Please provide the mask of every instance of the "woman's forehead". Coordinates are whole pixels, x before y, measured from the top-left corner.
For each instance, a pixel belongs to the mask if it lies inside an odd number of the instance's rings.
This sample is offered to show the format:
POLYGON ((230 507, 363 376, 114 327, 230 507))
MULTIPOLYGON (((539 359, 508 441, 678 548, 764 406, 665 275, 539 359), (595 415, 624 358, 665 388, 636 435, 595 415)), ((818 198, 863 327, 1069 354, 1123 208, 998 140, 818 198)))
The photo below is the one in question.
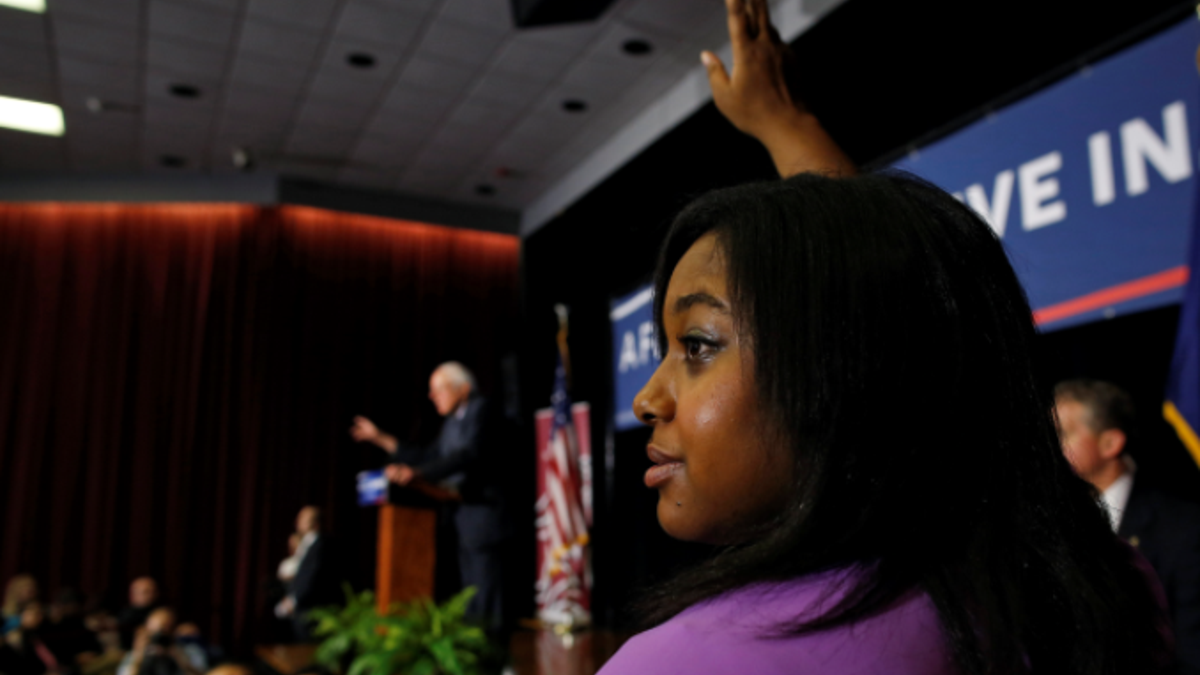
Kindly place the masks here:
POLYGON ((702 293, 725 299, 727 295, 727 268, 724 254, 714 233, 708 233, 697 240, 678 262, 673 272, 667 289, 668 303, 672 303, 678 297, 702 293))

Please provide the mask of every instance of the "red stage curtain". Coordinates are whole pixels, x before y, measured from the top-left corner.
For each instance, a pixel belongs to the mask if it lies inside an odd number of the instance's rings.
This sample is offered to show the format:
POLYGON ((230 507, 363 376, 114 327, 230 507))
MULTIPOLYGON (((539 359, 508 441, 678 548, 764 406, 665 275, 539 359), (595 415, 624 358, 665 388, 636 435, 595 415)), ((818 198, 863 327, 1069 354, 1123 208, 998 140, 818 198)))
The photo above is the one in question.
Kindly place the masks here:
POLYGON ((498 362, 512 348, 519 242, 513 237, 303 208, 235 205, 9 205, 0 205, 0 580, 19 572, 34 573, 47 591, 70 585, 119 605, 131 578, 147 573, 158 578, 165 598, 213 639, 239 651, 272 638, 263 589, 285 551, 296 510, 308 502, 322 505, 360 580, 367 581, 373 565, 374 515, 354 505, 354 473, 383 461, 382 453, 354 445, 346 435, 352 414, 365 413, 403 437, 428 436, 436 427, 437 417, 425 398, 428 374, 437 363, 454 358, 476 368, 482 389, 499 391, 498 362))

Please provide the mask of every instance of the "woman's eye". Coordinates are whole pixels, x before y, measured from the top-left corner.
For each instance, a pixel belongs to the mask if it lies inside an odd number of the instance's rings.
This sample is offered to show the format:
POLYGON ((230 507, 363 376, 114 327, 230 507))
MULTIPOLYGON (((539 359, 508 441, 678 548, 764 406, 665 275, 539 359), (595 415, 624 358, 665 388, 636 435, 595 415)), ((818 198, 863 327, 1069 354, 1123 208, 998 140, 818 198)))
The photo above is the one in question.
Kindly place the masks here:
POLYGON ((687 360, 696 360, 704 358, 710 355, 714 348, 710 342, 698 337, 689 336, 681 339, 681 343, 687 360))

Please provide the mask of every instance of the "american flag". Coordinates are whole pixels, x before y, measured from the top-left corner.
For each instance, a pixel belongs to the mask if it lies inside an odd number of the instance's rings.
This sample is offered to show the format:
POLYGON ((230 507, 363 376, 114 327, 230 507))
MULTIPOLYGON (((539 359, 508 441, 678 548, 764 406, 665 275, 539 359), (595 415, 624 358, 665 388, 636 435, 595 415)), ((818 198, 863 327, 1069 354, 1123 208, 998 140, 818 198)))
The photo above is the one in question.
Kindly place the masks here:
POLYGON ((589 535, 591 515, 591 497, 589 408, 586 403, 572 404, 567 389, 566 369, 560 354, 550 408, 537 413, 538 461, 538 498, 537 502, 538 576, 536 587, 539 619, 554 625, 573 627, 590 624, 590 593, 591 581, 589 535))

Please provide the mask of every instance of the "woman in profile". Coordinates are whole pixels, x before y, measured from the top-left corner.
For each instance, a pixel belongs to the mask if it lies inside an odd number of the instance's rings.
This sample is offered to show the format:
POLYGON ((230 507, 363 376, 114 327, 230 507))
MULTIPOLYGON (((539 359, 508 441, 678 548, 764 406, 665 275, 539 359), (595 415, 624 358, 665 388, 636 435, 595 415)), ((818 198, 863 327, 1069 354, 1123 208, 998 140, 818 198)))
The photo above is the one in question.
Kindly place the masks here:
POLYGON ((768 21, 765 0, 727 0, 735 66, 731 78, 714 55, 705 53, 717 105, 734 125, 765 143, 785 180, 724 189, 702 197, 680 212, 663 245, 656 277, 655 315, 664 359, 635 402, 635 413, 652 428, 646 484, 659 492, 658 521, 675 538, 724 546, 716 556, 653 590, 640 605, 650 629, 632 639, 602 670, 603 675, 671 673, 1110 674, 1167 672, 1171 666, 1169 636, 1154 580, 1134 552, 1115 538, 1091 492, 1062 457, 1049 399, 1034 379, 1030 354, 1035 333, 1030 307, 999 241, 982 219, 943 191, 913 178, 887 174, 860 176, 812 116, 789 98, 782 74, 783 50, 768 21))

